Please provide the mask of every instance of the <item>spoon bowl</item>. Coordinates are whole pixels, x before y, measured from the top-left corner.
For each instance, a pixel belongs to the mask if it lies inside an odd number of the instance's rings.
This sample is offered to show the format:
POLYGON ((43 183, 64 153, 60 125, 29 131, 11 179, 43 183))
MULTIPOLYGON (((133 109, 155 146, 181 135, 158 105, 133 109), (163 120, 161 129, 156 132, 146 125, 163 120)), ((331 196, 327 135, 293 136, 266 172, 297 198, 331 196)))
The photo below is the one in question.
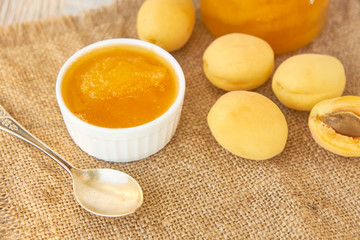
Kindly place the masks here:
POLYGON ((11 117, 0 104, 0 129, 5 131, 31 144, 41 150, 58 163, 71 175, 73 182, 74 195, 81 206, 88 211, 94 214, 102 216, 111 217, 125 216, 134 212, 142 205, 143 199, 142 189, 135 179, 123 172, 111 169, 77 169, 53 151, 29 132, 11 117))
POLYGON ((110 169, 93 169, 83 170, 72 168, 72 173, 74 193, 75 197, 82 207, 95 214, 110 217, 123 216, 134 212, 139 208, 142 203, 143 199, 142 191, 138 183, 130 176, 122 172, 110 169))

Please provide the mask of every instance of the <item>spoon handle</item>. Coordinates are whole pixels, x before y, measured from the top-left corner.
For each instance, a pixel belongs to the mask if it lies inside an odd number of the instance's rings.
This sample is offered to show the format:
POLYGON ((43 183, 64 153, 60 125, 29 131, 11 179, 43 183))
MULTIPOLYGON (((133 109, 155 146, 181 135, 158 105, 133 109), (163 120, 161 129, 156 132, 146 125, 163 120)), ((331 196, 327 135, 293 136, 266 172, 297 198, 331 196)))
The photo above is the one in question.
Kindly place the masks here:
POLYGON ((27 142, 31 144, 36 147, 42 151, 57 162, 59 164, 71 175, 71 169, 74 168, 73 166, 53 151, 47 146, 35 137, 23 127, 14 119, 10 115, 0 104, 0 129, 1 129, 27 142))

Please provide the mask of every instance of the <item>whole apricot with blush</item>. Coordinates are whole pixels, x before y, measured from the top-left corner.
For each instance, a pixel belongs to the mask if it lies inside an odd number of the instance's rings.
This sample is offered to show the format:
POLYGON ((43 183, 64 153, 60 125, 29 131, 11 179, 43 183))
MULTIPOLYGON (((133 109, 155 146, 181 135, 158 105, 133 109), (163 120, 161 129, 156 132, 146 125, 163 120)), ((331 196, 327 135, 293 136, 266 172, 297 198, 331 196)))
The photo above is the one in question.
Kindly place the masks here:
POLYGON ((311 134, 316 143, 325 149, 339 155, 351 157, 360 157, 360 96, 344 96, 322 101, 316 104, 311 111, 309 116, 308 123, 311 134))
POLYGON ((263 160, 272 158, 282 152, 286 144, 288 133, 288 129, 286 120, 283 114, 276 104, 266 97, 258 93, 247 91, 232 91, 223 95, 217 100, 208 113, 207 120, 211 132, 218 143, 228 151, 238 156, 249 159, 256 160, 263 160))

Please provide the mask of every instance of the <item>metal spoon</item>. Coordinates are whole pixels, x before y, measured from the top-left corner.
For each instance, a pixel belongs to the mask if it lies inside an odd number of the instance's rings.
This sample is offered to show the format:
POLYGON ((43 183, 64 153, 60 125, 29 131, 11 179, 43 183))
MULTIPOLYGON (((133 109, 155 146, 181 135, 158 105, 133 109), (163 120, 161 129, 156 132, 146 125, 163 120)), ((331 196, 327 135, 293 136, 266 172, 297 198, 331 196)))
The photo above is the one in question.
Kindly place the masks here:
POLYGON ((58 163, 69 173, 73 181, 74 194, 80 205, 90 212, 101 216, 112 217, 123 216, 132 213, 140 207, 143 201, 143 196, 141 188, 137 182, 130 176, 122 172, 111 169, 96 169, 82 170, 74 167, 26 130, 9 115, 0 104, 0 129, 5 131, 31 144, 41 150, 58 163))

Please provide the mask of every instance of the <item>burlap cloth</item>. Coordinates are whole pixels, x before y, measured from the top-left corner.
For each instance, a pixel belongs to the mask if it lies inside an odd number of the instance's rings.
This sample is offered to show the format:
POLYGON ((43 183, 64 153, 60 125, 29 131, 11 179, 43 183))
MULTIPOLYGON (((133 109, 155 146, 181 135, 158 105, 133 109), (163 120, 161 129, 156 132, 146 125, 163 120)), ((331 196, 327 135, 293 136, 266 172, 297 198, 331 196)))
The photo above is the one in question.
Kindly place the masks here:
MULTIPOLYGON (((360 239, 360 159, 337 156, 321 148, 312 140, 307 125, 308 112, 293 111, 281 105, 272 92, 269 81, 255 91, 267 96, 279 105, 286 117, 289 127, 289 137, 285 150, 279 155, 268 161, 253 161, 234 156, 219 146, 212 136, 206 122, 206 116, 211 106, 224 92, 211 85, 202 72, 202 55, 205 49, 214 38, 205 28, 197 11, 197 21, 192 37, 186 46, 173 54, 183 68, 188 82, 181 121, 174 137, 166 147, 154 156, 132 163, 109 163, 90 157, 79 149, 68 135, 55 98, 55 82, 57 74, 64 61, 77 50, 91 43, 108 38, 130 37, 136 38, 136 13, 142 1, 124 0, 107 7, 86 12, 76 17, 67 17, 13 26, 0 30, 0 103, 24 126, 45 143, 78 167, 83 168, 107 167, 124 171, 136 178, 144 190, 144 203, 136 213, 122 218, 112 218, 100 217, 87 212, 78 205, 73 196, 71 178, 60 166, 34 147, 4 132, 0 132, 0 187, 0 239, 250 239, 360 239)), ((344 65, 347 76, 345 95, 360 95, 360 2, 356 0, 333 0, 330 5, 328 22, 322 34, 310 45, 296 52, 276 58, 276 66, 291 55, 307 52, 328 54, 338 57, 344 65)))

